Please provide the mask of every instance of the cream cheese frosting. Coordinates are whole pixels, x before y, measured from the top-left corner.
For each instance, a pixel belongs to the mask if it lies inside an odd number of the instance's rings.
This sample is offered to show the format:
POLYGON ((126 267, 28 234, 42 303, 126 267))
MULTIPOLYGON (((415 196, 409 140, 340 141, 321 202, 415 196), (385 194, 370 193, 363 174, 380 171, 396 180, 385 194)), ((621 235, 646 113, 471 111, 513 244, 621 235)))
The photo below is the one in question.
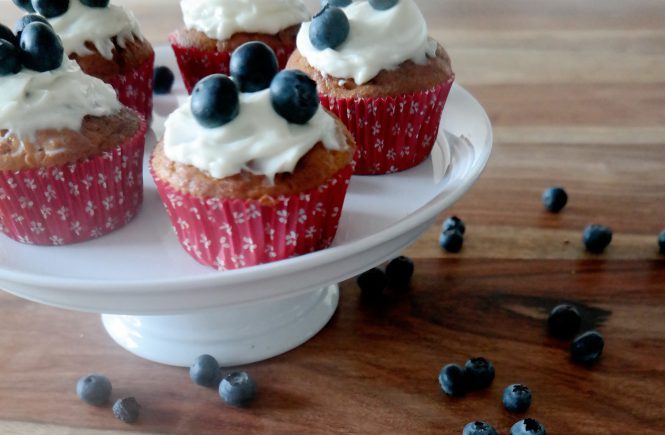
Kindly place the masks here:
POLYGON ((109 60, 113 58, 114 38, 119 46, 124 48, 129 41, 143 40, 138 23, 132 12, 123 7, 110 4, 107 8, 94 8, 85 6, 78 0, 71 0, 68 11, 62 15, 48 20, 62 40, 65 51, 68 55, 74 53, 82 56, 94 53, 84 45, 88 41, 93 43, 98 52, 105 58, 109 60))
POLYGON ((359 85, 369 82, 383 70, 395 69, 405 61, 411 60, 419 64, 425 63, 428 57, 434 57, 436 53, 437 43, 428 36, 428 30, 426 21, 418 7, 413 0, 401 0, 393 7, 387 10, 376 10, 365 0, 357 0, 343 8, 350 24, 350 32, 347 40, 335 49, 319 50, 313 46, 309 38, 310 22, 303 23, 297 37, 297 47, 300 52, 314 68, 326 75, 342 79, 352 79, 359 85))
POLYGON ((180 2, 186 29, 200 31, 210 38, 220 40, 229 39, 234 33, 256 33, 275 34, 284 29, 309 19, 311 15, 302 0, 183 0, 180 2))
POLYGON ((270 89, 254 93, 243 93, 239 94, 240 108, 239 115, 232 121, 220 127, 210 129, 202 127, 193 116, 191 109, 191 97, 167 118, 165 123, 164 150, 167 157, 171 160, 179 163, 192 165, 218 179, 238 174, 243 170, 259 175, 264 175, 272 182, 276 174, 292 172, 301 158, 321 141, 327 149, 338 150, 345 148, 346 144, 340 142, 336 120, 320 107, 314 116, 308 123, 301 125, 289 123, 274 110, 271 102, 270 89))
POLYGON ((7 129, 9 134, 14 134, 19 137, 29 136, 41 129, 63 129, 80 130, 83 118, 87 115, 98 116, 110 115, 120 110, 121 106, 114 90, 111 86, 96 78, 83 73, 78 64, 64 57, 61 67, 47 72, 38 72, 25 69, 14 75, 0 77, 0 129, 7 129))

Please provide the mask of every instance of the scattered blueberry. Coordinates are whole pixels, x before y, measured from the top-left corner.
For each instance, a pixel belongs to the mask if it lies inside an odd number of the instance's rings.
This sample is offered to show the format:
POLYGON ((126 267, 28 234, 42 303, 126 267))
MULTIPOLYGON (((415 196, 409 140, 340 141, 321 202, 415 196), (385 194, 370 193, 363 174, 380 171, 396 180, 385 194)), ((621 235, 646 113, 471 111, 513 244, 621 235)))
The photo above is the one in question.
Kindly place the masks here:
POLYGON ((53 18, 62 15, 68 11, 69 5, 69 0, 32 0, 31 2, 34 10, 38 13, 47 18, 53 18))
POLYGON ((209 355, 202 355, 196 358, 189 371, 192 382, 198 385, 210 387, 218 387, 221 377, 220 367, 219 364, 215 358, 209 355))
POLYGON ((21 34, 20 41, 21 59, 24 66, 32 70, 39 72, 51 71, 61 66, 64 52, 63 46, 61 41, 50 26, 40 22, 33 22, 26 26, 21 34))
POLYGON ((80 0, 82 4, 88 7, 95 8, 104 8, 108 6, 110 2, 110 0, 80 0))
POLYGON ((12 0, 15 5, 24 10, 28 12, 35 12, 35 11, 32 5, 31 0, 12 0))
POLYGON ((612 230, 608 227, 601 225, 594 225, 587 226, 583 233, 583 241, 587 250, 588 251, 594 254, 602 254, 612 241, 613 235, 612 230))
POLYGON ((401 287, 407 286, 414 273, 414 263, 409 257, 401 256, 392 260, 386 267, 386 275, 391 285, 401 287))
POLYGON ((7 26, 0 24, 0 39, 3 39, 11 43, 17 47, 18 47, 18 39, 15 35, 12 30, 7 27, 7 26))
POLYGON ((521 420, 514 424, 511 429, 510 435, 546 435, 546 431, 544 427, 537 421, 533 419, 527 418, 528 419, 521 420))
POLYGON ((352 0, 321 0, 320 3, 322 8, 323 8, 328 5, 338 7, 344 7, 349 6, 352 2, 352 0))
POLYGON ((464 428, 462 435, 497 435, 496 429, 489 424, 485 422, 481 421, 476 421, 468 423, 464 428))
POLYGON ((112 408, 113 414, 120 420, 126 423, 133 423, 137 421, 139 416, 140 410, 140 405, 134 397, 129 397, 127 398, 123 398, 116 401, 112 408))
POLYGON ((252 378, 245 372, 236 372, 230 374, 223 379, 219 386, 219 393, 222 399, 228 404, 234 406, 245 406, 255 399, 257 389, 256 384, 252 378))
POLYGON ((467 387, 471 390, 481 390, 489 387, 495 378, 495 370, 492 362, 482 357, 474 358, 467 361, 464 368, 466 377, 467 387))
POLYGON ((660 254, 661 254, 665 255, 665 230, 660 233, 658 241, 659 249, 660 254))
POLYGON ((449 230, 441 233, 439 241, 441 248, 450 253, 459 253, 462 249, 464 241, 464 235, 457 230, 449 230))
POLYGON ((370 5, 375 9, 378 10, 386 10, 390 9, 396 5, 400 1, 398 0, 369 0, 370 5))
POLYGON ((564 304, 556 307, 551 311, 548 320, 548 328, 551 335, 563 339, 572 338, 578 331, 581 325, 582 318, 577 308, 571 305, 564 304))
POLYGON ((111 383, 106 376, 98 374, 92 374, 82 378, 77 382, 76 391, 79 399, 89 404, 97 406, 105 405, 109 400, 112 389, 111 383))
POLYGON ((542 200, 544 205, 546 209, 553 213, 559 213, 567 204, 568 200, 568 196, 566 192, 563 188, 557 187, 553 187, 548 189, 543 193, 542 200))
POLYGON ((514 384, 505 388, 502 398, 502 401, 506 409, 512 412, 523 413, 530 407, 532 400, 532 396, 531 392, 527 386, 519 384, 514 384))
POLYGON ((444 222, 442 227, 442 231, 455 230, 459 231, 464 236, 466 229, 465 224, 458 216, 452 216, 447 218, 444 222))
POLYGON ((230 62, 230 74, 237 82, 241 91, 247 93, 257 92, 269 88, 272 80, 279 71, 279 67, 276 55, 272 49, 267 44, 257 41, 244 43, 233 52, 230 62))
POLYGON ((21 35, 25 27, 29 24, 35 22, 40 22, 45 24, 51 27, 51 24, 43 17, 37 14, 27 14, 17 20, 14 31, 15 31, 17 39, 20 40, 21 35))
POLYGON ((238 89, 234 81, 225 75, 219 74, 215 74, 207 77, 198 82, 194 88, 191 98, 191 109, 192 113, 200 125, 206 128, 217 128, 230 122, 238 116, 240 109, 238 89))
POLYGON ((359 275, 357 279, 357 283, 365 297, 378 297, 382 295, 388 283, 386 275, 383 271, 377 268, 373 268, 359 275))
POLYGON ((465 394, 467 388, 464 370, 462 367, 456 364, 449 364, 441 369, 438 379, 440 385, 444 393, 450 396, 460 396, 465 394))
POLYGON ((22 65, 20 57, 20 52, 13 43, 4 39, 0 39, 0 76, 4 76, 18 73, 22 69, 22 65))
POLYGON ((596 331, 589 331, 580 335, 574 339, 571 345, 571 354, 573 361, 587 365, 591 365, 597 362, 600 358, 603 352, 604 346, 604 339, 602 335, 596 331))
POLYGON ((153 90, 154 94, 170 94, 175 78, 174 74, 168 67, 164 66, 157 66, 154 68, 153 83, 153 90))
POLYGON ((275 76, 270 85, 271 100, 274 110, 289 122, 296 124, 305 124, 311 120, 318 110, 320 105, 320 101, 317 90, 316 83, 301 71, 293 70, 287 70, 279 73, 275 76))
POLYGON ((324 50, 328 48, 335 49, 346 40, 350 32, 350 23, 342 8, 326 5, 318 14, 314 16, 310 24, 309 35, 310 40, 313 46, 319 50, 324 50))

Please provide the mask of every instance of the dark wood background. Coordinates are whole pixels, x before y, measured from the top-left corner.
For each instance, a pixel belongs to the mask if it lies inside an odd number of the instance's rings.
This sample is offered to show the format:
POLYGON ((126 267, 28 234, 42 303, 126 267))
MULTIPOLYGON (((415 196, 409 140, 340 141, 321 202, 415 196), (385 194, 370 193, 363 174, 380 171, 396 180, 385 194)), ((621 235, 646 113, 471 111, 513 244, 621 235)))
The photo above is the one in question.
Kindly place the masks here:
MULTIPOLYGON (((484 177, 450 212, 464 217, 468 227, 465 249, 459 256, 444 255, 437 246, 438 224, 405 253, 415 258, 417 270, 409 292, 392 294, 382 303, 362 303, 355 282, 343 283, 341 307, 329 326, 309 343, 286 355, 247 368, 258 381, 261 396, 250 410, 225 408, 214 391, 191 386, 186 370, 149 363, 120 350, 105 334, 98 317, 43 306, 0 294, 0 434, 108 434, 125 431, 182 434, 245 433, 322 434, 327 433, 392 434, 459 433, 466 422, 484 418, 505 434, 518 417, 501 409, 501 390, 509 383, 524 382, 533 389, 534 403, 528 415, 541 421, 551 434, 659 434, 665 431, 665 263, 657 253, 656 236, 665 226, 665 4, 660 0, 549 1, 541 0, 420 0, 434 35, 449 48, 459 80, 485 105, 495 126, 496 150, 484 177), (606 352, 600 364, 590 370, 569 363, 566 343, 548 338, 543 324, 549 309, 564 300, 581 306, 589 328, 598 328, 606 337, 606 352), (77 378, 91 371, 107 373, 115 385, 114 397, 134 394, 144 407, 139 425, 128 426, 114 419, 109 409, 97 409, 80 404, 74 391, 77 378), (442 365, 480 355, 493 359, 498 373, 492 389, 457 400, 443 396, 435 379, 442 365), (604 256, 588 256, 579 243, 584 225, 594 222, 612 226, 616 240, 604 256), (552 217, 540 207, 540 193, 550 185, 565 185, 572 200, 563 214, 552 217)), ((150 39, 158 45, 180 21, 177 2, 160 0, 116 1, 133 7, 150 39)), ((9 0, 0 0, 2 22, 13 22, 17 14, 9 0)))

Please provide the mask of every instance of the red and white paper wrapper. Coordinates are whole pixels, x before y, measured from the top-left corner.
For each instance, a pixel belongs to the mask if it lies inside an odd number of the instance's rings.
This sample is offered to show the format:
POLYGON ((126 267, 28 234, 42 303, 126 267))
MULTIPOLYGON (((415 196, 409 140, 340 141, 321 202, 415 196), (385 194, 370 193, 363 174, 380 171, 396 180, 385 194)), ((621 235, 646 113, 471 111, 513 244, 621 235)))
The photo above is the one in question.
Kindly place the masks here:
POLYGON ((425 91, 393 97, 377 98, 338 98, 320 95, 322 105, 333 113, 344 123, 356 140, 357 144, 355 175, 379 175, 403 171, 416 166, 425 160, 430 154, 436 140, 443 110, 453 83, 453 78, 446 82, 425 91))
MULTIPOLYGON (((232 52, 224 51, 207 51, 192 47, 183 47, 177 44, 175 35, 171 34, 169 39, 177 61, 187 91, 191 94, 192 90, 198 81, 212 74, 220 73, 228 75, 229 71, 230 60, 232 52)), ((288 59, 296 47, 294 41, 293 45, 282 44, 278 46, 269 44, 275 53, 277 57, 280 70, 285 68, 288 59)))
POLYGON ((125 225, 135 216, 142 201, 143 186, 142 165, 145 140, 146 124, 142 118, 139 130, 129 141, 99 155, 65 165, 48 168, 0 171, 0 230, 12 239, 25 244, 46 245, 59 245, 70 244, 100 237, 125 225))
POLYGON ((124 105, 140 113, 146 120, 150 120, 152 116, 153 104, 153 82, 154 62, 155 56, 153 52, 150 58, 137 68, 122 74, 115 75, 111 79, 107 81, 116 91, 119 101, 124 105))
POLYGON ((349 181, 353 168, 349 165, 319 187, 295 195, 277 198, 275 205, 265 205, 255 200, 201 198, 182 193, 152 174, 180 243, 191 256, 202 264, 221 270, 229 270, 277 261, 323 249, 331 244, 336 234, 349 181))

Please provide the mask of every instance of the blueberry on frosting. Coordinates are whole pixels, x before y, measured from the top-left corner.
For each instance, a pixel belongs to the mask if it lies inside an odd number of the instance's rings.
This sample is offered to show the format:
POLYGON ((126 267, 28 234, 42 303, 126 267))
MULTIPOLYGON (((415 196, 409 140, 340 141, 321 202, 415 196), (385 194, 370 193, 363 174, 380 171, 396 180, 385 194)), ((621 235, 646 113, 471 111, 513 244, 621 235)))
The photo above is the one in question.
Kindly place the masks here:
POLYGON ((290 123, 299 124, 305 124, 314 117, 319 107, 320 102, 317 90, 316 83, 304 73, 297 70, 285 70, 276 75, 270 86, 271 99, 273 108, 276 112, 290 123))
POLYGON ((23 30, 21 34, 20 41, 21 59, 24 66, 35 71, 40 72, 50 71, 58 68, 62 64, 64 49, 60 39, 55 33, 51 27, 41 22, 34 22, 27 25, 23 30))
POLYGON ((20 59, 20 52, 13 43, 4 39, 0 39, 0 76, 4 76, 18 73, 22 67, 20 59))
POLYGON ((237 117, 240 111, 238 89, 234 81, 230 78, 222 74, 214 74, 203 79, 197 83, 192 93, 191 100, 191 110, 193 115, 199 124, 208 129, 220 127, 230 122, 237 117))
POLYGON ((237 48, 233 53, 230 60, 230 70, 231 76, 235 79, 239 86, 241 92, 248 93, 256 92, 269 88, 271 82, 279 70, 277 58, 274 52, 267 44, 257 41, 253 41, 244 44, 237 48))
POLYGON ((66 13, 69 7, 69 0, 32 0, 32 5, 35 11, 47 18, 52 18, 57 17, 66 13))
POLYGON ((15 25, 15 32, 18 40, 20 40, 21 34, 26 26, 31 23, 36 22, 40 22, 52 27, 50 23, 43 17, 37 14, 29 14, 25 15, 18 20, 15 25))
POLYGON ((110 1, 111 0, 80 0, 83 5, 94 8, 104 8, 108 6, 110 1))
POLYGON ((390 9, 396 5, 400 1, 398 0, 369 0, 370 5, 375 9, 378 10, 386 10, 390 9))
POLYGON ((24 10, 30 12, 35 12, 35 11, 32 5, 31 0, 12 0, 15 5, 24 10))
POLYGON ((321 6, 322 8, 328 5, 338 7, 344 7, 349 6, 352 2, 352 0, 321 0, 321 6))
POLYGON ((324 50, 328 48, 334 49, 341 45, 348 38, 350 30, 350 23, 345 13, 341 8, 328 5, 312 18, 309 30, 309 37, 312 44, 317 50, 324 50))

